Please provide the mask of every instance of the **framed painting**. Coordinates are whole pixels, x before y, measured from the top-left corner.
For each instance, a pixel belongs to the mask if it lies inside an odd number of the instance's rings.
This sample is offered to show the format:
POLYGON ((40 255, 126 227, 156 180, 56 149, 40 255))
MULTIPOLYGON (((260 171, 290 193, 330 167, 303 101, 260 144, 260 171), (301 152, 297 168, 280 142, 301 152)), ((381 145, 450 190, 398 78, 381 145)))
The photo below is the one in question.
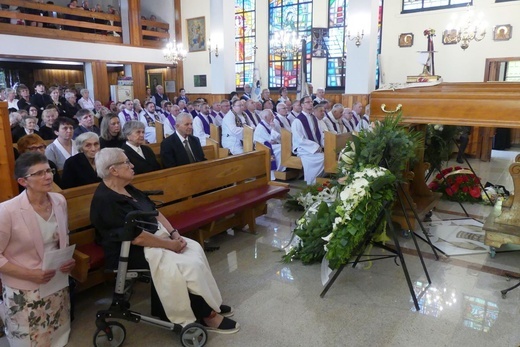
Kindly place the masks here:
POLYGON ((206 36, 205 17, 198 17, 196 18, 187 19, 188 46, 188 52, 205 51, 206 49, 206 36))
POLYGON ((197 87, 206 87, 207 85, 207 75, 194 75, 194 86, 197 87))
POLYGON ((498 25, 494 27, 493 36, 493 40, 496 41, 503 41, 511 39, 512 35, 512 26, 509 24, 505 24, 503 25, 498 25))
POLYGON ((163 79, 163 74, 161 73, 149 73, 148 76, 148 86, 150 87, 152 94, 156 92, 156 86, 159 85, 164 86, 163 79))
POLYGON ((412 47, 414 42, 414 34, 412 33, 403 33, 399 35, 398 46, 401 47, 412 47))
POLYGON ((443 32, 442 39, 442 43, 446 45, 457 44, 457 30, 453 29, 449 30, 444 30, 443 32))
POLYGON ((327 28, 312 28, 312 57, 321 58, 326 58, 328 54, 328 50, 327 46, 326 39, 328 39, 329 33, 327 28))

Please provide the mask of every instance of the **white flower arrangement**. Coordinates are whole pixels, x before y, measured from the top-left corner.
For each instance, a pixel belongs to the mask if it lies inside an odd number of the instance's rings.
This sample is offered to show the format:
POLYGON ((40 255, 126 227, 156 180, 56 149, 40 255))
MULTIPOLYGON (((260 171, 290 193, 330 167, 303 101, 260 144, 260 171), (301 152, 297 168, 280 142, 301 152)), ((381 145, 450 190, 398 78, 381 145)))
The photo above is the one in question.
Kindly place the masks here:
MULTIPOLYGON (((360 202, 366 197, 370 195, 370 185, 376 178, 384 176, 389 172, 387 169, 380 167, 374 168, 367 168, 362 171, 354 173, 352 181, 347 185, 344 188, 339 195, 341 202, 341 204, 337 206, 336 211, 339 215, 335 220, 333 224, 332 232, 327 236, 322 239, 328 242, 332 238, 334 233, 338 228, 340 226, 351 220, 350 216, 353 210, 356 209, 360 202)), ((325 245, 325 249, 327 249, 327 245, 325 245)))

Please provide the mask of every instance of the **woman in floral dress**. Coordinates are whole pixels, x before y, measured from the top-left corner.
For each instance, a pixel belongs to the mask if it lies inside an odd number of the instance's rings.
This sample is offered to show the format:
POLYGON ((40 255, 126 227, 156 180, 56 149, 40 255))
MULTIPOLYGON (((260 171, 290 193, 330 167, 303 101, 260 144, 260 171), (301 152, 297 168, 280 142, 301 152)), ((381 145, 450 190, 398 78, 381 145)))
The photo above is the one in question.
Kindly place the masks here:
POLYGON ((72 270, 75 264, 73 259, 68 260, 56 270, 42 270, 42 262, 45 252, 62 248, 68 246, 67 207, 65 197, 56 193, 51 193, 54 169, 50 168, 48 160, 42 153, 29 152, 21 155, 15 163, 15 175, 17 182, 26 188, 21 194, 10 200, 0 204, 0 274, 2 282, 2 302, 0 306, 0 314, 4 322, 6 333, 10 346, 50 346, 61 347, 67 344, 70 331, 70 304, 68 287, 42 298, 40 294, 40 285, 48 282, 55 276, 57 270, 66 273, 72 270))

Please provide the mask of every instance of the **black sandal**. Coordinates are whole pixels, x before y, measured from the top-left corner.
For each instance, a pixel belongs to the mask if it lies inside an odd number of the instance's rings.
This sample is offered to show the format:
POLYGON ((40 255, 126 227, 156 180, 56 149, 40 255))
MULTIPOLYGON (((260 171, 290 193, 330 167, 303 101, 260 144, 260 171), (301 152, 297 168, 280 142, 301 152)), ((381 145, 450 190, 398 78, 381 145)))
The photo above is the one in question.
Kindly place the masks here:
POLYGON ((227 305, 221 305, 220 308, 220 315, 224 316, 225 317, 230 317, 234 315, 234 311, 232 307, 227 305))

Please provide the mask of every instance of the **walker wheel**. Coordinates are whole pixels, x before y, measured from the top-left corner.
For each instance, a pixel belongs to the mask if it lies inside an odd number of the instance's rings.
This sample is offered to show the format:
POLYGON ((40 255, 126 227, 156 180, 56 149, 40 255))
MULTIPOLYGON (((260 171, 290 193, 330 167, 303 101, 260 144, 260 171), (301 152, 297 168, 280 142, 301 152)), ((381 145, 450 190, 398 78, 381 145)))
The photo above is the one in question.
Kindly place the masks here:
POLYGON ((182 328, 180 336, 181 343, 183 347, 201 347, 206 345, 207 339, 207 332, 205 328, 201 324, 195 323, 191 323, 182 328))
POLYGON ((106 330, 97 329, 93 341, 95 347, 118 347, 122 345, 126 337, 126 330, 124 326, 118 322, 112 321, 107 322, 107 326, 106 330), (108 336, 111 335, 111 337, 108 336))

